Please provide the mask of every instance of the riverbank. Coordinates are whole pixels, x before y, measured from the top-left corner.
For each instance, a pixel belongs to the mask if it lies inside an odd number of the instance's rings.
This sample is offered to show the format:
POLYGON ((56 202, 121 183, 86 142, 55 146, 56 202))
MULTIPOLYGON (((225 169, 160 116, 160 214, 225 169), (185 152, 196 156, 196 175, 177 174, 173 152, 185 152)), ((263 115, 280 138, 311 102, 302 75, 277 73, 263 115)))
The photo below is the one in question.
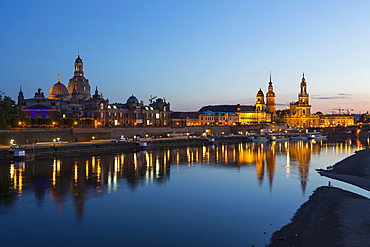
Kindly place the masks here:
POLYGON ((359 187, 370 191, 370 149, 364 149, 366 150, 357 151, 356 153, 337 163, 333 166, 328 169, 323 169, 318 171, 320 175, 335 179, 352 184, 359 187))
POLYGON ((370 240, 370 200, 364 197, 338 188, 330 187, 319 187, 311 196, 308 201, 301 206, 296 213, 290 223, 284 226, 273 234, 270 245, 271 247, 288 246, 299 246, 303 247, 322 246, 369 246, 370 240))
MULTIPOLYGON (((301 206, 296 213, 291 222, 274 233, 269 246, 369 246, 370 240, 370 199, 338 188, 330 187, 319 187, 313 194, 306 203, 301 206)), ((318 171, 320 175, 346 182, 370 191, 370 149, 366 149, 357 152, 334 165, 318 171)))
MULTIPOLYGON (((143 148, 139 146, 139 141, 112 142, 111 140, 93 140, 95 141, 86 142, 52 143, 54 142, 24 145, 23 148, 29 156, 29 154, 37 156, 41 156, 48 155, 86 153, 108 151, 115 151, 132 149, 133 150, 143 148)), ((208 139, 204 138, 160 138, 156 139, 141 139, 149 144, 147 148, 152 149, 170 147, 193 146, 211 144, 208 139)), ((217 142, 227 143, 232 142, 248 141, 247 139, 241 136, 230 136, 228 137, 221 137, 217 139, 217 142)), ((0 159, 12 158, 13 155, 9 146, 0 146, 0 159)))

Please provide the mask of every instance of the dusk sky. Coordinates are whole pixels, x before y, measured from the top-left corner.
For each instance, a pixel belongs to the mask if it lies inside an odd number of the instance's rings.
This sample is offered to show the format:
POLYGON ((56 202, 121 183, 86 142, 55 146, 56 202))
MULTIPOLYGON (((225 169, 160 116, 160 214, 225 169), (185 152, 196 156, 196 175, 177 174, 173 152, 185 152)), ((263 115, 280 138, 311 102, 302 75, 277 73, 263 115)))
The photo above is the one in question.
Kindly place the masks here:
POLYGON ((110 102, 125 102, 132 94, 147 104, 150 95, 166 98, 171 104, 171 109, 185 111, 199 110, 203 105, 216 104, 254 104, 257 91, 261 88, 266 93, 271 71, 278 109, 285 109, 289 102, 296 101, 301 79, 304 71, 313 112, 320 111, 331 114, 334 108, 353 109, 352 113, 362 113, 370 110, 370 1, 216 1, 178 1, 174 0, 146 1, 91 1, 64 1, 16 1, 3 1, 0 8, 1 32, 0 61, 1 91, 15 100, 21 84, 26 98, 31 98, 40 87, 47 96, 51 86, 57 82, 57 73, 61 74, 61 82, 67 86, 69 80, 73 75, 73 65, 79 51, 84 64, 85 77, 89 80, 93 93, 96 86, 110 102))

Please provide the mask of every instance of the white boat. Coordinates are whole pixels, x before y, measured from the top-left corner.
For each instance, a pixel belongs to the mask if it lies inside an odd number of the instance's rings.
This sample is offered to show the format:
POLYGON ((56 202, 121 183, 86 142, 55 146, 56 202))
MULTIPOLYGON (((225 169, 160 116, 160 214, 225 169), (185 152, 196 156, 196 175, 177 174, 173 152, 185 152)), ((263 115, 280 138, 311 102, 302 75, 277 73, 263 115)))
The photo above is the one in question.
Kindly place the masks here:
POLYGON ((274 134, 276 135, 272 134, 274 135, 270 135, 270 140, 273 141, 289 141, 289 137, 285 135, 278 135, 274 134))
POLYGON ((307 137, 308 139, 321 140, 326 140, 327 138, 327 136, 322 134, 323 133, 317 132, 309 132, 307 133, 307 137))
POLYGON ((139 143, 138 141, 139 149, 145 149, 152 148, 152 147, 151 143, 149 143, 145 141, 140 141, 139 143))
POLYGON ((25 150, 21 148, 17 148, 19 149, 14 149, 11 151, 9 152, 13 153, 13 160, 21 161, 32 160, 36 157, 35 156, 34 154, 29 155, 31 154, 26 154, 25 150))
POLYGON ((263 135, 261 136, 253 136, 253 137, 252 141, 255 142, 267 142, 271 139, 268 138, 268 136, 263 135))
POLYGON ((295 141, 308 140, 308 137, 305 135, 293 135, 295 136, 290 136, 290 140, 295 141))
POLYGON ((209 139, 208 137, 208 142, 210 143, 214 143, 215 142, 215 138, 214 137, 210 137, 209 139))

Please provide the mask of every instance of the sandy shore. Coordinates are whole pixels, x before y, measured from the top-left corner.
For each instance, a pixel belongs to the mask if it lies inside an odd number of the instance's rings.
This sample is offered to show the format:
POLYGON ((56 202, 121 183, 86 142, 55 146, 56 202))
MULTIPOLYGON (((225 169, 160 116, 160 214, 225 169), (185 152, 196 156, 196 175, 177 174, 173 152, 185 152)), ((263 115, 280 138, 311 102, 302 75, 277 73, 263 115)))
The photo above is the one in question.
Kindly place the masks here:
MULTIPOLYGON (((370 246, 370 199, 338 188, 330 187, 319 187, 311 196, 308 201, 301 206, 296 213, 291 222, 274 233, 269 246, 370 246)), ((337 163, 333 166, 319 171, 321 175, 346 182, 370 191, 370 150, 362 150, 337 163)))
POLYGON ((349 183, 370 191, 370 149, 364 149, 366 150, 357 151, 354 155, 350 156, 343 160, 335 164, 332 169, 319 171, 321 175, 349 183))
POLYGON ((338 188, 330 187, 319 187, 313 194, 306 203, 303 204, 296 213, 292 220, 293 221, 276 232, 272 236, 270 246, 326 246, 370 246, 370 200, 361 196, 338 188))

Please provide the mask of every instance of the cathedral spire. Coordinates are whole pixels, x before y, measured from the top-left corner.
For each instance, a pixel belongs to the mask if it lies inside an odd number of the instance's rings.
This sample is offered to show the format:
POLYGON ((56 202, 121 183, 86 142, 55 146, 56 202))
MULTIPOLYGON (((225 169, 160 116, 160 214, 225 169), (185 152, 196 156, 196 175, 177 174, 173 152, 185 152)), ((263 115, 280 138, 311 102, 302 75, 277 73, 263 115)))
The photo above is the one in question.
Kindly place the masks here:
POLYGON ((269 83, 272 83, 271 74, 271 69, 270 71, 270 79, 269 83))

